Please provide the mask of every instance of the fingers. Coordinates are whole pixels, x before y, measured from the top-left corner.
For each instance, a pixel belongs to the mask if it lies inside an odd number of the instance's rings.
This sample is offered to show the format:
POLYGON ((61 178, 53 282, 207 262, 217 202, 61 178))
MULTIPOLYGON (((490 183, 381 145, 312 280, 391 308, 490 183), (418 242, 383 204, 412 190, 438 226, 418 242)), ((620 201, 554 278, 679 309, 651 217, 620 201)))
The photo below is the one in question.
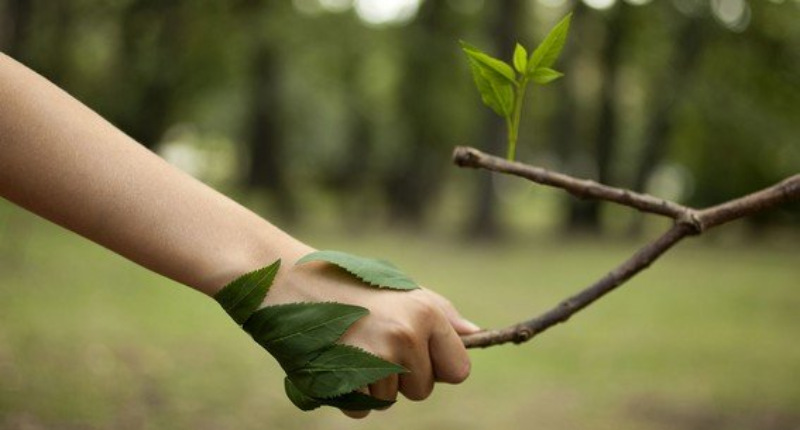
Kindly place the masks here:
POLYGON ((443 309, 436 303, 434 298, 434 303, 429 303, 417 318, 417 323, 425 328, 419 330, 430 335, 416 338, 416 342, 410 342, 411 348, 406 350, 406 360, 404 364, 411 372, 400 376, 400 391, 411 400, 423 400, 431 394, 435 381, 457 384, 464 381, 469 375, 470 369, 470 361, 463 343, 451 324, 443 309))
POLYGON ((437 381, 455 384, 461 383, 469 376, 471 364, 466 350, 458 334, 449 326, 448 322, 444 321, 434 331, 431 337, 429 346, 430 354, 434 375, 437 381))
POLYGON ((369 415, 370 411, 366 410, 367 411, 359 411, 341 410, 345 415, 351 418, 357 419, 361 419, 367 417, 365 416, 369 415))
POLYGON ((381 400, 389 400, 393 401, 396 400, 399 387, 399 375, 392 375, 390 376, 370 385, 369 387, 370 395, 381 400))
MULTIPOLYGON (((368 393, 378 399, 395 400, 399 392, 410 400, 420 401, 430 397, 436 381, 455 384, 465 381, 470 372, 470 359, 459 335, 480 332, 480 328, 461 317, 447 299, 428 290, 423 289, 399 294, 384 294, 368 305, 371 314, 354 325, 341 341, 364 348, 385 359, 404 366, 409 372, 388 377, 369 385, 368 393)), ((342 411, 351 418, 362 418, 367 415, 367 411, 342 411)))
MULTIPOLYGON (((372 396, 379 399, 386 400, 396 400, 399 384, 399 380, 398 375, 392 375, 390 376, 370 385, 368 389, 363 388, 358 391, 372 396)), ((359 411, 341 410, 344 414, 351 418, 360 419, 366 417, 370 411, 359 411)))
POLYGON ((399 376, 399 391, 407 398, 414 401, 420 401, 426 399, 430 395, 433 390, 434 382, 434 376, 428 348, 427 339, 423 338, 417 338, 417 341, 411 350, 406 352, 402 364, 410 371, 399 376))
MULTIPOLYGON (((361 410, 357 411, 349 410, 341 410, 345 415, 351 418, 357 419, 361 419, 366 417, 371 412, 368 410, 361 410)), ((356 390, 365 394, 369 394, 369 390, 365 387, 356 390)))

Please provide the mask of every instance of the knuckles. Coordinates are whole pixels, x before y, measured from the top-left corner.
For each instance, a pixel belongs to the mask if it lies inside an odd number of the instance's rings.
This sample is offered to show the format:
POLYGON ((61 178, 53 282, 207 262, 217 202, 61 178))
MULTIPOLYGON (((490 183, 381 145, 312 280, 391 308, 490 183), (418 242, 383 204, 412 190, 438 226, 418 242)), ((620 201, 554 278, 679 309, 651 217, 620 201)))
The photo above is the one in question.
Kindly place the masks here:
POLYGON ((420 335, 410 323, 396 322, 386 329, 386 332, 390 342, 398 347, 397 349, 406 351, 410 349, 416 349, 421 343, 420 335))

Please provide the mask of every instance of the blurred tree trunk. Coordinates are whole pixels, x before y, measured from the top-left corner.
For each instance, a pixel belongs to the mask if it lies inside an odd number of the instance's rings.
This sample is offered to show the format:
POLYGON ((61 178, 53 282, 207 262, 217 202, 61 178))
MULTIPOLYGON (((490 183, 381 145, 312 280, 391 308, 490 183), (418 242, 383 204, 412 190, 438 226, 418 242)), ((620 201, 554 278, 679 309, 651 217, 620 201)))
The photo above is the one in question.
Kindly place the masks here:
POLYGON ((296 212, 295 201, 290 192, 287 177, 285 146, 284 136, 281 129, 280 72, 276 53, 268 41, 257 42, 250 67, 250 78, 251 86, 247 130, 247 149, 249 164, 246 179, 246 185, 252 188, 267 190, 275 199, 277 212, 285 222, 295 222, 296 212))
POLYGON ((26 0, 6 0, 4 9, 0 8, 0 13, 5 12, 5 16, 0 15, 0 48, 9 55, 41 74, 56 84, 62 87, 71 65, 71 46, 75 15, 74 6, 71 2, 55 2, 48 4, 26 0))
MULTIPOLYGON (((562 69, 567 71, 563 82, 556 86, 559 92, 557 108, 553 116, 553 138, 551 144, 552 151, 567 173, 573 170, 570 166, 579 155, 579 149, 580 134, 578 129, 579 119, 579 101, 576 89, 578 77, 569 71, 575 70, 576 60, 579 56, 579 41, 583 39, 585 31, 583 23, 586 19, 587 7, 583 2, 578 2, 573 11, 573 16, 571 28, 571 35, 567 40, 561 57, 562 69)), ((567 214, 564 224, 565 230, 569 231, 573 212, 571 209, 567 214)), ((568 195, 564 203, 568 208, 572 208, 574 204, 574 196, 568 195)))
POLYGON ((7 52, 11 57, 23 62, 28 62, 25 57, 26 53, 24 48, 26 44, 30 30, 30 25, 32 13, 32 6, 30 0, 7 0, 4 6, 5 16, 0 18, 0 28, 2 31, 0 42, 3 50, 7 52))
MULTIPOLYGON (((656 168, 663 160, 668 150, 669 137, 674 124, 673 108, 680 99, 691 80, 691 75, 704 48, 706 38, 703 21, 699 17, 687 18, 683 17, 684 21, 674 39, 676 43, 673 49, 672 58, 664 75, 659 79, 654 80, 651 93, 659 94, 655 106, 652 110, 643 139, 644 146, 641 152, 631 186, 632 191, 645 192, 648 182, 656 168)), ((643 217, 639 213, 633 219, 629 227, 629 233, 634 236, 641 233, 643 217)))
POLYGON ((456 51, 452 42, 457 39, 458 31, 452 31, 448 3, 443 1, 427 1, 422 3, 418 17, 407 30, 408 35, 403 42, 405 58, 401 91, 399 95, 399 108, 401 119, 405 125, 405 143, 397 153, 382 180, 382 187, 387 197, 390 221, 417 228, 423 227, 427 211, 439 190, 440 180, 446 165, 442 160, 446 159, 451 133, 446 122, 440 119, 442 112, 438 111, 440 98, 448 96, 442 93, 454 69, 456 51))
POLYGON ((365 190, 370 172, 370 161, 373 156, 373 143, 374 139, 372 124, 367 113, 368 105, 362 98, 363 89, 360 83, 358 66, 363 63, 365 54, 359 52, 351 52, 345 62, 344 83, 347 89, 346 93, 350 95, 347 99, 346 105, 348 113, 346 124, 347 130, 347 137, 343 151, 345 155, 327 182, 336 193, 340 203, 345 227, 350 231, 355 232, 360 231, 363 227, 363 220, 368 219, 374 211, 374 206, 367 201, 365 190))
MULTIPOLYGON (((496 239, 502 236, 502 229, 498 217, 500 209, 493 181, 493 173, 479 170, 476 174, 478 180, 475 196, 472 200, 474 204, 466 231, 468 237, 479 239, 496 239)), ((492 3, 495 7, 495 15, 490 27, 490 32, 493 36, 493 52, 506 61, 511 58, 517 39, 522 32, 522 21, 526 16, 526 2, 522 0, 509 0, 492 3)), ((484 108, 483 119, 483 151, 494 154, 503 154, 506 142, 506 125, 503 119, 489 110, 484 108)))
POLYGON ((127 102, 120 104, 118 113, 111 118, 125 132, 146 147, 155 149, 170 123, 170 116, 173 109, 176 86, 180 83, 176 77, 180 75, 180 64, 175 64, 180 47, 182 23, 178 4, 174 2, 164 2, 149 0, 137 0, 128 6, 122 15, 122 50, 117 67, 121 80, 128 89, 124 96, 127 102), (155 44, 142 43, 142 38, 149 34, 155 34, 155 44))
MULTIPOLYGON (((617 138, 617 112, 615 98, 619 69, 621 63, 623 42, 627 36, 626 31, 631 27, 628 21, 628 16, 633 6, 623 3, 615 6, 606 19, 604 44, 599 66, 602 78, 600 93, 600 111, 594 139, 594 152, 595 168, 598 182, 614 185, 613 170, 613 160, 615 155, 617 138)), ((600 210, 601 202, 595 201, 571 200, 569 223, 569 229, 593 233, 599 233, 601 229, 600 216, 600 210)))

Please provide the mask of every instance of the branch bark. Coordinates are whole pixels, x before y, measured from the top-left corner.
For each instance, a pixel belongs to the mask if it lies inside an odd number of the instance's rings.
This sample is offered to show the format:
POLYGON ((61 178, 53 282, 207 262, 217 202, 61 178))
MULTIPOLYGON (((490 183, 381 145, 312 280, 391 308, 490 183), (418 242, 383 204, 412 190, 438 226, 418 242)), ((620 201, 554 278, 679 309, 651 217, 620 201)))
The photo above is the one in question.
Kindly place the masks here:
POLYGON ((576 313, 615 289, 649 266, 668 250, 687 236, 698 235, 714 227, 800 198, 800 174, 794 175, 776 184, 742 197, 704 209, 696 209, 650 195, 608 186, 589 180, 582 179, 490 155, 470 147, 456 147, 453 154, 453 160, 457 166, 483 169, 518 176, 543 185, 560 188, 578 197, 604 200, 637 209, 643 212, 669 217, 675 221, 671 228, 662 235, 644 246, 616 268, 586 288, 535 318, 500 329, 486 330, 461 338, 467 348, 485 347, 512 342, 519 343, 526 342, 554 325, 565 322, 576 313))

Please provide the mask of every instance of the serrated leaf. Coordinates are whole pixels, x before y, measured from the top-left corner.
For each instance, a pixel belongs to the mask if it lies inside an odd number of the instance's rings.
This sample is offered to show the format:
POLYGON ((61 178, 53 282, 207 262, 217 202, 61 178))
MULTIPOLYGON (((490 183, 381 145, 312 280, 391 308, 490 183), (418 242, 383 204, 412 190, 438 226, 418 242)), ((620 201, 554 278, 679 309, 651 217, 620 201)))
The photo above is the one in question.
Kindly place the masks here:
POLYGON ((331 398, 327 399, 314 398, 306 395, 295 386, 289 378, 285 378, 284 383, 287 396, 293 404, 303 411, 308 411, 313 410, 323 405, 335 407, 344 410, 349 410, 353 411, 362 410, 369 410, 386 408, 395 403, 395 401, 378 399, 369 395, 355 391, 331 398))
POLYGON ((387 361, 361 349, 352 346, 337 344, 323 351, 316 357, 301 368, 288 372, 288 376, 294 386, 304 394, 311 397, 329 399, 355 390, 393 374, 405 372, 403 367, 387 361))
POLYGON ((531 78, 537 83, 543 85, 547 84, 563 76, 563 73, 557 71, 549 68, 539 68, 532 74, 531 78))
POLYGON ((302 264, 314 261, 323 261, 331 263, 345 270, 368 284, 379 287, 402 290, 418 289, 420 287, 410 278, 393 266, 382 260, 361 257, 338 251, 329 251, 318 251, 310 253, 299 260, 296 264, 302 264))
POLYGON ((515 69, 520 73, 525 74, 527 71, 527 66, 528 56, 526 50, 521 44, 517 43, 514 52, 513 57, 513 61, 515 69))
POLYGON ((285 392, 290 401, 301 410, 306 411, 314 410, 322 405, 322 403, 316 399, 306 395, 295 386, 287 376, 284 381, 285 392))
POLYGON ((565 44, 571 21, 572 13, 570 13, 559 22, 550 32, 545 39, 534 51, 531 55, 527 65, 528 74, 531 75, 539 68, 551 68, 558 58, 565 44))
POLYGON ((269 289, 280 266, 280 259, 270 265, 241 276, 228 284, 215 294, 214 298, 233 319, 239 325, 243 324, 250 316, 262 303, 269 289))
POLYGON ((289 371, 305 364, 313 353, 326 348, 335 343, 353 323, 369 313, 368 309, 357 306, 331 302, 327 303, 292 303, 265 307, 255 312, 242 327, 258 343, 273 355, 281 364, 284 369, 289 371))
POLYGON ((463 50, 468 57, 476 62, 484 68, 493 71, 501 77, 507 80, 508 83, 512 85, 516 83, 516 76, 514 70, 510 65, 499 59, 493 57, 487 54, 476 47, 461 40, 461 45, 463 50))
POLYGON ((378 399, 374 397, 357 391, 353 391, 330 399, 319 399, 323 404, 345 410, 357 411, 362 410, 369 410, 386 408, 394 404, 396 401, 378 399))

